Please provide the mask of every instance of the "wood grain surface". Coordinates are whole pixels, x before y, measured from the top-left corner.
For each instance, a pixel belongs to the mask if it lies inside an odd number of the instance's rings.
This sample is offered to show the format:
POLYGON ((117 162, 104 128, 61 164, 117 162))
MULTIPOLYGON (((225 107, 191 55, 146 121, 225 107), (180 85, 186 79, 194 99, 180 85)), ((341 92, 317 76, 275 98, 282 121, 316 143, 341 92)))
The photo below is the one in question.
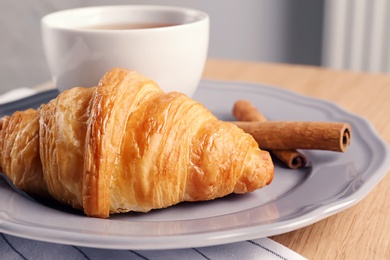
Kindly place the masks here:
MULTIPOLYGON (((390 75, 362 73, 327 69, 318 67, 282 64, 277 64, 209 59, 204 72, 204 78, 210 79, 261 83, 276 86, 309 96, 325 99, 334 102, 346 110, 363 117, 369 120, 380 135, 386 142, 390 144, 390 75)), ((284 234, 270 237, 274 240, 284 245, 309 259, 390 259, 390 173, 361 201, 349 209, 304 228, 284 234)))

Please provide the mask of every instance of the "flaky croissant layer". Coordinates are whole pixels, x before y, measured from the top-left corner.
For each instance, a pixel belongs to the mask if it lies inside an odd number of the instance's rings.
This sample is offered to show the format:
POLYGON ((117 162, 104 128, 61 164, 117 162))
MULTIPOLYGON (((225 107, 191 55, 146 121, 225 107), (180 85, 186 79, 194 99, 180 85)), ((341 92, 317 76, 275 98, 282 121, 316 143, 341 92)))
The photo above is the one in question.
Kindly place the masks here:
POLYGON ((268 152, 260 150, 254 138, 232 124, 218 120, 212 113, 199 103, 178 92, 165 93, 152 81, 133 71, 115 68, 105 74, 96 87, 86 88, 75 88, 65 91, 37 110, 31 109, 3 117, 0 121, 0 161, 1 169, 16 186, 28 193, 43 197, 50 196, 61 202, 83 210, 87 216, 106 218, 112 213, 135 211, 146 212, 152 209, 163 208, 185 201, 196 201, 211 200, 232 193, 243 193, 250 192, 269 184, 273 178, 273 164, 268 152))

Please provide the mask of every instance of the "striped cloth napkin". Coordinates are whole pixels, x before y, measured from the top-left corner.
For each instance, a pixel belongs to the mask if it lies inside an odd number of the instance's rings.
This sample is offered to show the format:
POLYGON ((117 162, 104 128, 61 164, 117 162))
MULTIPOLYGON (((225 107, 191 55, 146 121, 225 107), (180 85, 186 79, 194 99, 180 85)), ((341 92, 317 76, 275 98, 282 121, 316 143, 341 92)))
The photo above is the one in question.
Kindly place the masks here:
POLYGON ((305 258, 284 246, 268 238, 263 238, 227 244, 207 247, 166 250, 115 250, 94 248, 57 244, 26 239, 0 233, 0 258, 6 260, 10 259, 49 260, 60 260, 64 259, 81 260, 91 259, 92 260, 123 259, 156 260, 174 260, 178 259, 191 260, 219 259, 224 260, 233 259, 252 260, 250 259, 281 260, 300 260, 305 258))

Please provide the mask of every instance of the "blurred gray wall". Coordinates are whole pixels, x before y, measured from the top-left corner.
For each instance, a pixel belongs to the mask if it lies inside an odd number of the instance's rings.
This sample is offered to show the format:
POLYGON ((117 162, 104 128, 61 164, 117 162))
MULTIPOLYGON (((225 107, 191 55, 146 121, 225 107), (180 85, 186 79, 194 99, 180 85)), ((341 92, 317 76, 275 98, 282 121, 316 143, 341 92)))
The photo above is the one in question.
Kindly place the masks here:
POLYGON ((0 0, 0 93, 22 86, 33 86, 51 79, 46 63, 42 47, 40 29, 40 18, 48 13, 64 9, 86 6, 116 4, 147 4, 176 5, 201 9, 209 13, 211 18, 211 27, 209 57, 255 61, 321 65, 321 57, 322 27, 324 1, 298 0, 176 0, 159 1, 155 0, 136 1, 132 0, 69 0, 65 1, 55 0, 0 0))

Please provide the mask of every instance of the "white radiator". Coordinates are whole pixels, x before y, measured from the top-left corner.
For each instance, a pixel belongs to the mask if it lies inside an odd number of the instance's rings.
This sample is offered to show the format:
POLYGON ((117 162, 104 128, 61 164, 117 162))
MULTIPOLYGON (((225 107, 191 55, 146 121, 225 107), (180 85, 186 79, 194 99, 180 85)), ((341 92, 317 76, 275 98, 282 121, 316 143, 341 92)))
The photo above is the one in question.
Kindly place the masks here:
POLYGON ((322 59, 322 65, 327 67, 359 71, 382 72, 390 72, 390 1, 386 0, 325 0, 324 29, 322 59))

